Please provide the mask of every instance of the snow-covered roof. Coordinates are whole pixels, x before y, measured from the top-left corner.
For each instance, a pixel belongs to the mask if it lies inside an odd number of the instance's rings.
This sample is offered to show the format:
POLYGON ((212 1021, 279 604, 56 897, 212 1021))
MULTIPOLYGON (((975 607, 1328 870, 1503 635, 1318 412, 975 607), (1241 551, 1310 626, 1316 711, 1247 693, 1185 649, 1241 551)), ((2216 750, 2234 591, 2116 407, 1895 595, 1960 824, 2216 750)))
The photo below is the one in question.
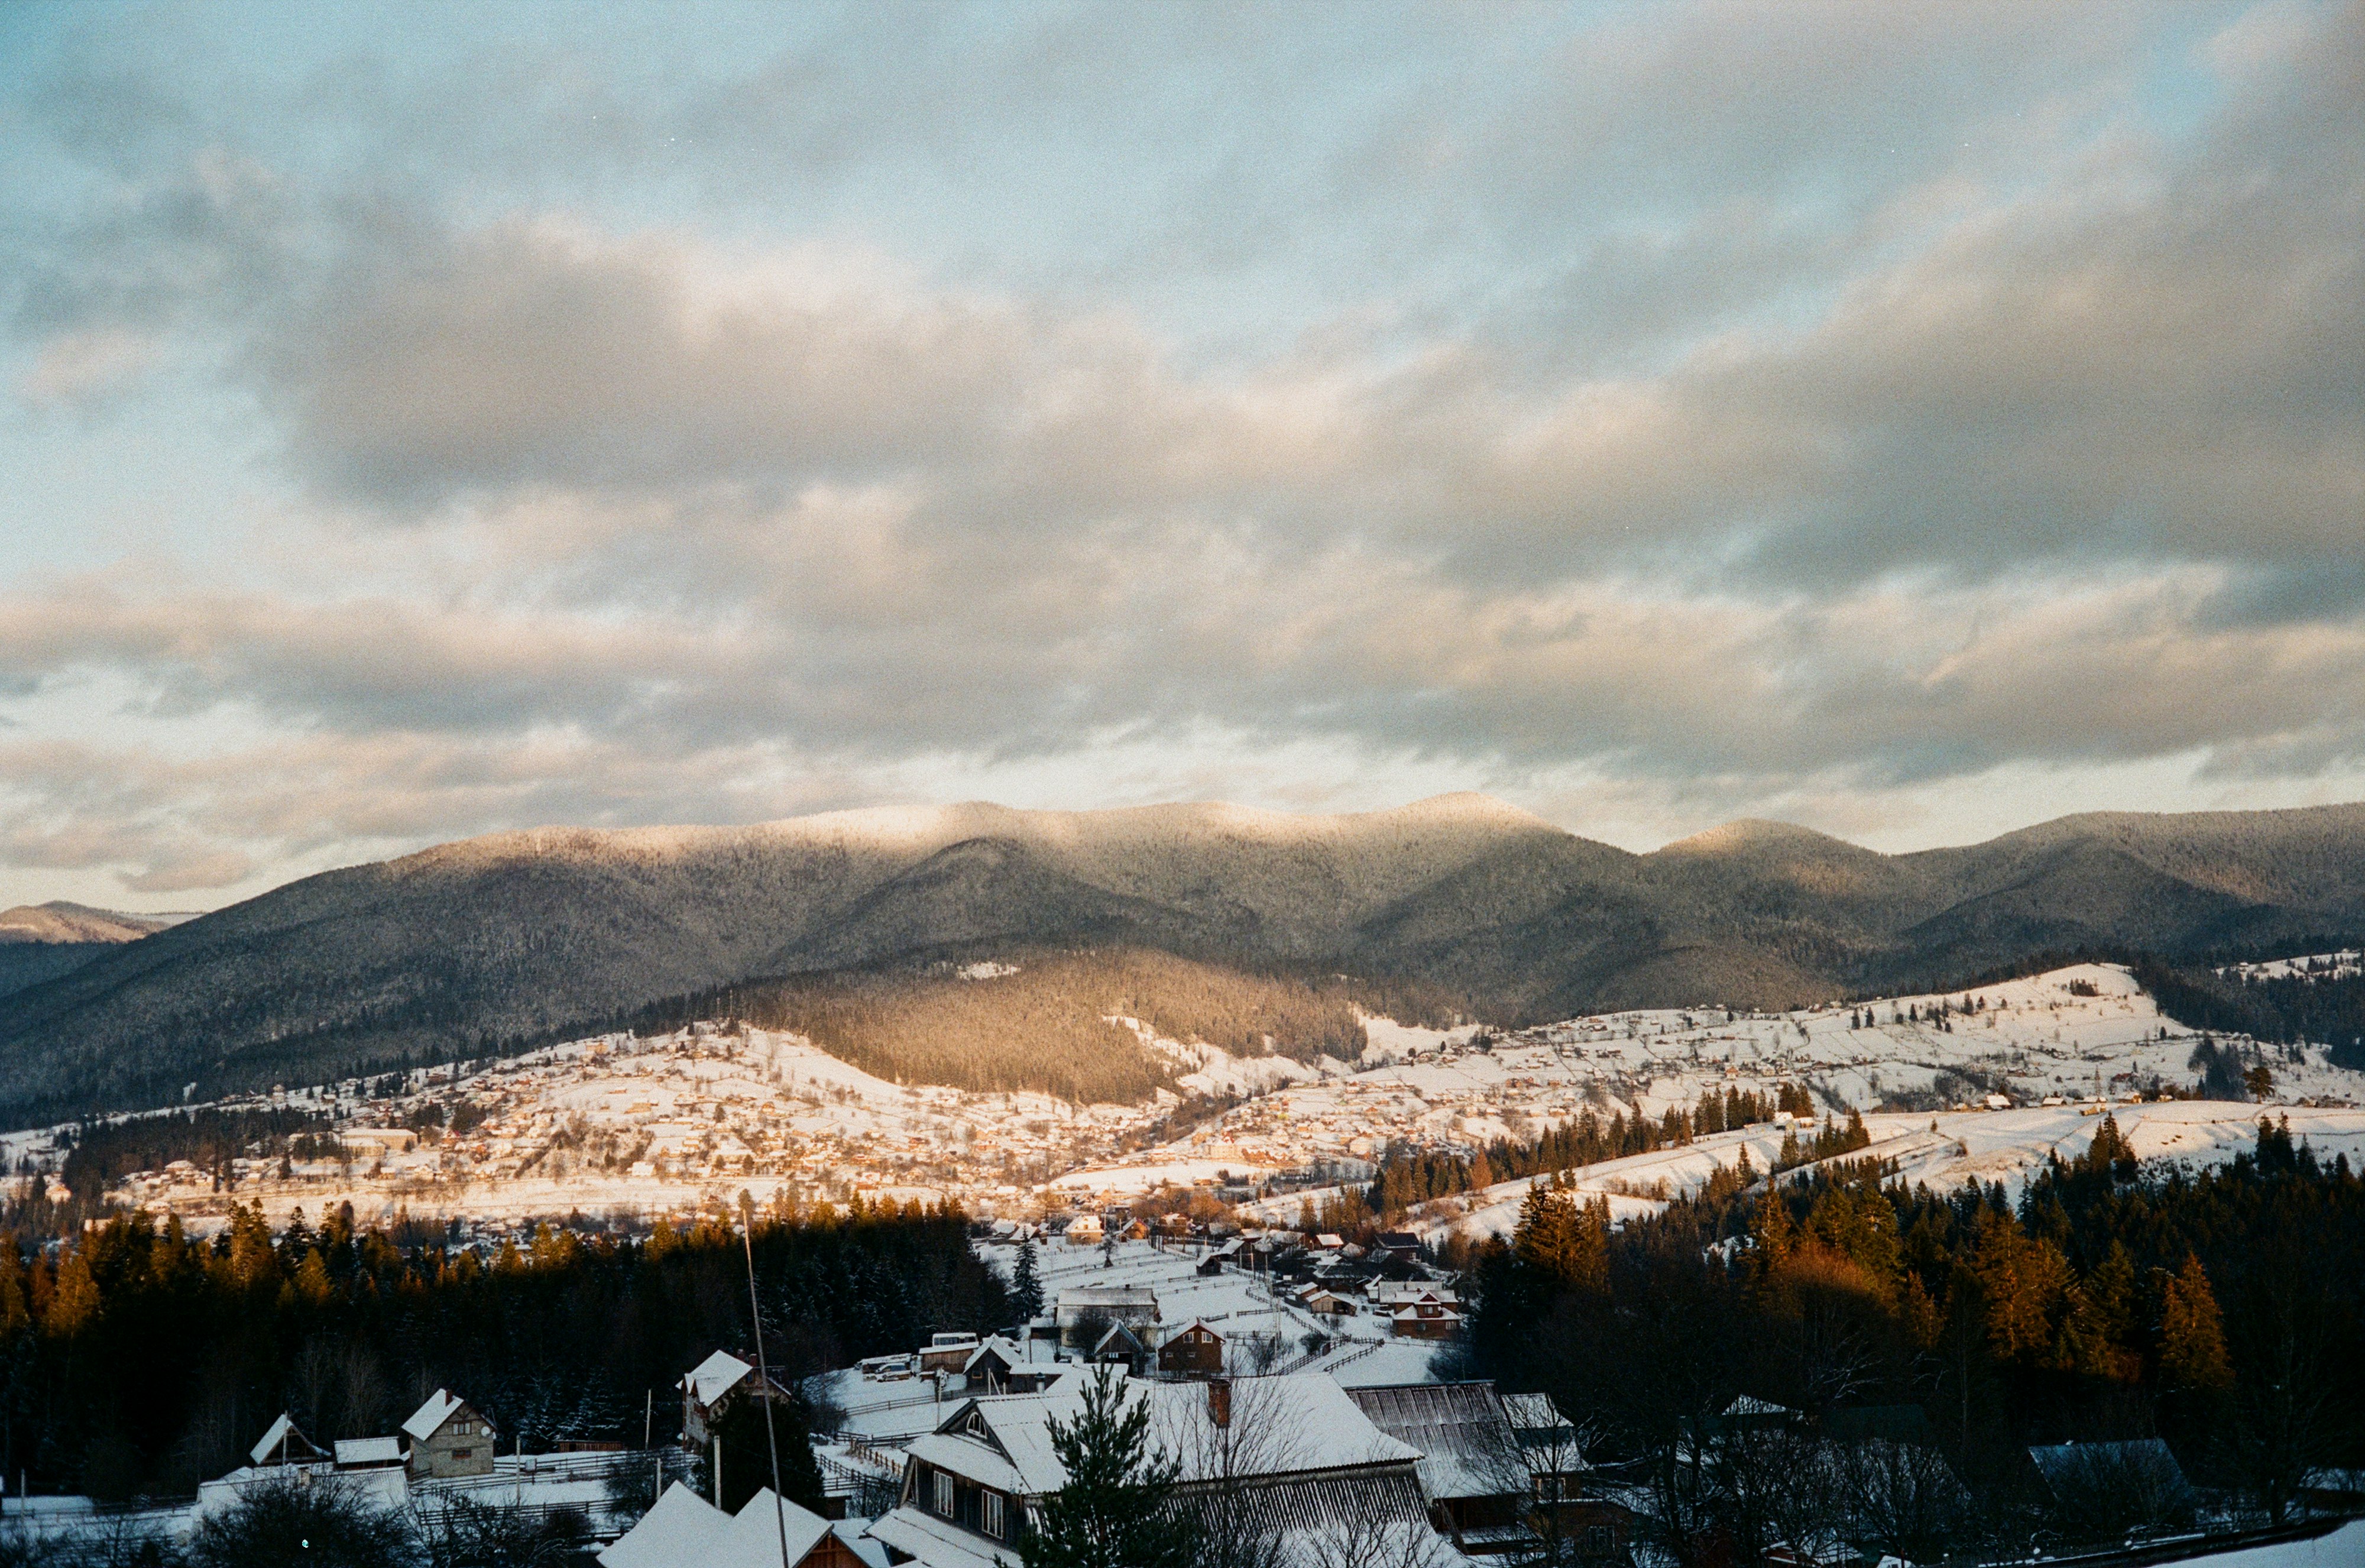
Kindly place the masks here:
POLYGON ((677 1482, 634 1528, 598 1555, 603 1568, 679 1568, 694 1562, 701 1568, 777 1568, 780 1561, 780 1536, 785 1528, 789 1562, 798 1562, 832 1531, 829 1521, 794 1503, 780 1499, 768 1488, 760 1488, 734 1517, 716 1508, 677 1482))
MULTIPOLYGON (((864 1534, 928 1568, 1006 1568, 1007 1556, 984 1546, 983 1539, 913 1507, 901 1506, 872 1523, 864 1534)), ((607 1568, 642 1568, 637 1564, 607 1564, 607 1568)))
POLYGON ((465 1406, 465 1402, 440 1387, 403 1425, 402 1431, 415 1441, 426 1441, 465 1406))
POLYGON ((973 1371, 988 1354, 996 1356, 1005 1362, 1014 1364, 1025 1360, 1023 1350, 1013 1341, 996 1335, 979 1344, 964 1363, 963 1372, 973 1371))
POLYGON ((755 1370, 750 1364, 725 1351, 717 1350, 684 1378, 684 1384, 695 1403, 701 1406, 710 1406, 755 1370))
POLYGON ((1507 1415, 1515 1428, 1523 1431, 1556 1431, 1571 1425, 1561 1414, 1548 1394, 1530 1393, 1501 1395, 1507 1415))
POLYGON ((268 1463, 285 1442, 297 1457, 317 1457, 319 1450, 294 1424, 291 1416, 283 1412, 250 1450, 250 1462, 258 1465, 268 1463))
POLYGON ((404 1457, 398 1438, 388 1436, 370 1439, 337 1440, 334 1445, 334 1462, 341 1468, 401 1463, 404 1457))
POLYGON ((1382 1431, 1419 1450, 1423 1456, 1418 1467, 1425 1489, 1431 1498, 1486 1496, 1523 1492, 1530 1477, 1509 1419, 1491 1383, 1461 1383, 1377 1386, 1352 1390, 1348 1396, 1382 1431))
POLYGON ((1082 1286, 1064 1289, 1058 1294, 1057 1304, 1060 1309, 1082 1309, 1093 1307, 1137 1306, 1155 1307, 1159 1302, 1155 1290, 1146 1286, 1082 1286))
MULTIPOLYGON (((1233 1379, 1230 1396, 1230 1422, 1258 1431, 1258 1473, 1275 1474, 1419 1461, 1421 1450, 1382 1431, 1334 1380, 1318 1372, 1233 1379)), ((1067 1475, 1051 1443, 1050 1422, 1072 1420, 1081 1411, 1086 1383, 1098 1370, 1076 1369, 1039 1394, 982 1396, 968 1401, 907 1451, 946 1469, 1026 1496, 1059 1491, 1067 1475)), ((1181 1462, 1186 1481, 1211 1464, 1217 1448, 1207 1384, 1153 1383, 1129 1379, 1119 1370, 1113 1374, 1129 1401, 1148 1402, 1154 1440, 1181 1462)), ((1235 1450, 1224 1462, 1238 1464, 1242 1456, 1235 1450)))

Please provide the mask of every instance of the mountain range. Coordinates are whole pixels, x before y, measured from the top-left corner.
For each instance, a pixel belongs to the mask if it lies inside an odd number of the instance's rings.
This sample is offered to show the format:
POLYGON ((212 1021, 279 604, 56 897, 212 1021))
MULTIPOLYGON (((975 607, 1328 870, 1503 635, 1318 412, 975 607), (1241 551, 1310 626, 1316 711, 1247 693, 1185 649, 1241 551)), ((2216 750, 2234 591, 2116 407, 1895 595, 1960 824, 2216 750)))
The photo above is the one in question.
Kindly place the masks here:
MULTIPOLYGON (((2077 951, 2188 956, 2365 931, 2365 804, 2274 812, 2070 816, 1973 846, 1889 856, 1781 823, 1742 821, 1642 855, 1592 842, 1484 795, 1451 795, 1382 812, 1309 817, 1200 803, 1087 812, 1026 812, 983 804, 839 812, 744 827, 529 831, 496 834, 308 878, 215 913, 120 940, 70 940, 73 961, 0 1000, 0 1123, 173 1101, 191 1083, 209 1093, 417 1060, 493 1054, 737 995, 766 980, 799 988, 942 984, 957 964, 1093 950, 1159 955, 1164 1025, 1189 1030, 1189 999, 1219 974, 1269 985, 1407 986, 1474 1016, 1512 1024, 1631 1005, 1787 1006, 1885 990, 1951 987, 2042 954, 2077 951)), ((64 931, 100 913, 56 904, 0 917, 50 915, 64 931)), ((1082 992, 1026 1003, 1090 1011, 1119 1003, 1082 992)))

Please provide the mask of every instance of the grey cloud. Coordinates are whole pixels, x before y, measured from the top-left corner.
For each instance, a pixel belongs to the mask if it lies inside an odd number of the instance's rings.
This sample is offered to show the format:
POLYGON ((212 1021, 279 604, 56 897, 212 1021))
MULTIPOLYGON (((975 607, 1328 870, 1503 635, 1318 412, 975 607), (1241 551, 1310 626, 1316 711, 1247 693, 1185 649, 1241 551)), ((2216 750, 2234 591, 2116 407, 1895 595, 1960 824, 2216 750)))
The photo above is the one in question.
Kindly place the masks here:
MULTIPOLYGON (((1404 241, 1413 259, 1356 267, 1333 333, 1193 343, 1120 298, 837 239, 735 240, 550 203, 528 167, 555 115, 617 115, 577 167, 640 155, 679 104, 652 104, 530 50, 503 58, 527 104, 476 167, 521 171, 488 198, 339 182, 218 148, 167 156, 179 121, 158 108, 114 198, 73 226, 8 230, 37 258, 15 316, 73 382, 76 345, 206 336, 225 345, 226 396, 257 399, 300 496, 232 579, 121 569, 13 585, 0 598, 0 686, 17 692, 95 668, 123 677, 152 716, 206 714, 273 731, 202 766, 111 754, 129 783, 39 768, 0 826, 0 855, 172 879, 516 822, 750 814, 864 799, 913 767, 980 767, 1217 734, 1545 778, 1583 767, 1659 800, 1765 801, 1903 790, 2015 764, 2101 767, 2195 753, 2225 778, 2319 775, 2365 754, 2365 622, 2358 615, 2356 519, 2365 512, 2365 154, 2335 129, 2359 118, 2357 10, 2326 14, 2298 59, 2254 61, 2217 120, 2182 139, 2087 128, 2011 189, 1946 144, 2005 100, 2072 119, 2113 103, 2124 16, 2082 13, 2067 45, 2008 16, 1819 12, 1802 35, 1714 10, 1656 35, 1598 28, 1479 123, 1440 118, 1435 81, 1374 97, 1349 154, 1303 157, 1263 184, 1215 165, 1169 171, 1183 210, 1112 236, 1077 276, 1137 265, 1149 238, 1326 193, 1219 263, 1250 270, 1360 204, 1407 210, 1339 224, 1331 244, 1404 241), (1909 172, 1889 171, 1870 140, 1902 126, 1909 172), (1917 96, 1950 58, 1963 69, 1917 120, 1917 96)), ((782 142, 832 160, 958 158, 981 133, 940 117, 880 151, 824 47, 786 56, 696 111, 755 123, 770 105, 814 98, 782 142)), ((992 62, 1048 96, 1123 41, 1047 24, 992 62)), ((390 104, 414 90, 361 63, 326 76, 390 104)), ((1218 75, 1258 25, 1205 45, 1218 75)))

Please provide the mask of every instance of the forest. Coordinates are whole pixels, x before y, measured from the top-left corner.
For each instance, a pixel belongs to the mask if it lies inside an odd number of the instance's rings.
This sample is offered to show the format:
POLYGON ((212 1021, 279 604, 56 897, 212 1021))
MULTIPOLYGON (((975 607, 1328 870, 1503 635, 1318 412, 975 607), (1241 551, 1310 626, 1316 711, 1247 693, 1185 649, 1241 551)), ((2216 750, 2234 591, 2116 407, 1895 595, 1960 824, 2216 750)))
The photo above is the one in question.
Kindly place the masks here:
POLYGON ((1512 1388, 1545 1390, 1596 1438, 1596 1454, 1649 1494, 1664 1550, 1687 1565, 1721 1551, 1748 1562, 1774 1541, 1830 1530, 1922 1561, 1949 1547, 2100 1540, 2191 1521, 2192 1493, 2131 1473, 2049 1482, 2029 1456, 2032 1446, 2162 1439, 2190 1483, 2225 1489, 2261 1521, 2288 1518, 2314 1468, 2365 1463, 2365 1185, 2342 1158, 2327 1167, 2277 1124, 2259 1122, 2255 1149, 2217 1170, 2140 1166, 2108 1116, 2086 1154, 2036 1172, 2016 1204, 1998 1186, 1937 1193, 1885 1180, 1877 1161, 1839 1162, 1766 1187, 1732 1171, 1652 1219, 1612 1231, 1605 1206, 1543 1181, 1530 1193, 1514 1236, 1478 1255, 1470 1352, 1477 1370, 1512 1388))
POLYGON ((1146 1048, 1135 1034, 1109 1018, 1137 1017, 1166 1039, 1212 1045, 1238 1057, 1277 1053, 1308 1062, 1324 1054, 1352 1060, 1366 1045, 1359 1007, 1405 1022, 1452 1025, 1463 1016, 1452 995, 1413 982, 1369 982, 1339 975, 1305 976, 1210 964, 1137 946, 1082 949, 1028 949, 1000 954, 1015 970, 986 979, 962 979, 953 964, 798 976, 742 983, 648 1007, 613 1024, 644 1033, 663 1032, 700 1019, 734 1018, 757 1027, 801 1033, 828 1053, 888 1081, 936 1083, 981 1092, 1038 1090, 1082 1103, 1138 1103, 1194 1064, 1173 1062, 1146 1048))
MULTIPOLYGON (((750 1349, 742 1235, 725 1222, 706 1219, 680 1231, 662 1222, 644 1238, 541 1227, 524 1246, 505 1240, 485 1256, 375 1227, 357 1230, 348 1209, 273 1233, 256 1209, 238 1209, 219 1237, 201 1242, 138 1213, 118 1214, 66 1244, 28 1249, 0 1240, 0 1462, 36 1489, 85 1492, 103 1500, 190 1494, 199 1480, 227 1473, 283 1409, 319 1441, 388 1433, 433 1388, 450 1387, 490 1417, 509 1445, 540 1452, 561 1439, 643 1441, 645 1416, 661 1441, 678 1420, 678 1378, 716 1348, 750 1349)), ((935 1331, 1003 1327, 1012 1308, 1003 1284, 970 1249, 959 1211, 885 1205, 842 1212, 824 1204, 794 1220, 757 1213, 750 1235, 772 1366, 796 1375, 924 1342, 935 1331)))

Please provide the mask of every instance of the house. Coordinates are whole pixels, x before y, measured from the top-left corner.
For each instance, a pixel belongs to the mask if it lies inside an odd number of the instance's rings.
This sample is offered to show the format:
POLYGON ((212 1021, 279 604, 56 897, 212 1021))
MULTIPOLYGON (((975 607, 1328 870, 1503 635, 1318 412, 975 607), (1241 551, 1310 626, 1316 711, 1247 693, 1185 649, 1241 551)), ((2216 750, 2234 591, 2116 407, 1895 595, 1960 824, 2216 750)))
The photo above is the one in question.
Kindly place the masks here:
MULTIPOLYGON (((1362 1545, 1437 1543, 1418 1473, 1419 1451, 1377 1429, 1334 1381, 1320 1373, 1198 1383, 1159 1383, 1120 1378, 1118 1388, 1128 1408, 1146 1408, 1154 1440, 1180 1462, 1175 1503, 1210 1518, 1252 1516, 1285 1538, 1317 1540, 1351 1528, 1362 1545), (1254 1434, 1254 1441, 1231 1442, 1235 1430, 1254 1434)), ((1074 1369, 1039 1394, 969 1399, 929 1433, 908 1443, 902 1502, 869 1527, 867 1537, 888 1547, 895 1562, 927 1568, 986 1568, 998 1559, 1010 1562, 1031 1517, 1068 1479, 1049 1440, 1049 1422, 1075 1418, 1094 1370, 1074 1369)))
POLYGON ((1367 1285, 1366 1294, 1375 1310, 1391 1315, 1396 1307, 1428 1299, 1448 1305, 1459 1305, 1458 1293, 1452 1286, 1425 1280, 1402 1281, 1389 1280, 1374 1280, 1367 1285))
POLYGON ((1121 1365, 1136 1377, 1142 1373, 1149 1361, 1149 1352, 1139 1335, 1123 1323, 1113 1323, 1092 1347, 1086 1359, 1093 1363, 1121 1365))
POLYGON ((402 1435, 409 1439, 409 1473, 416 1477, 437 1478, 488 1474, 493 1472, 499 1433, 480 1412, 440 1388, 402 1425, 402 1435))
POLYGON ((1531 1550, 1540 1543, 1527 1522, 1531 1481, 1524 1451, 1507 1408, 1491 1381, 1358 1387, 1346 1391, 1355 1405, 1381 1431, 1421 1451, 1418 1473, 1437 1529, 1466 1554, 1485 1555, 1531 1550))
POLYGON ((1242 1245, 1237 1238, 1209 1249, 1197 1264, 1196 1272, 1200 1277, 1215 1277, 1220 1275, 1227 1266, 1237 1266, 1242 1245))
POLYGON ((1430 1296, 1396 1306, 1390 1314, 1390 1332, 1396 1337, 1429 1339, 1442 1339, 1453 1338, 1463 1327, 1463 1316, 1458 1306, 1440 1302, 1430 1296))
POLYGON ((250 1464, 259 1467, 269 1465, 313 1463, 327 1460, 329 1455, 297 1428, 290 1415, 282 1413, 250 1450, 250 1464))
POLYGON ((1407 1262, 1418 1262, 1422 1255, 1422 1242, 1418 1236, 1409 1231, 1382 1232, 1375 1238, 1373 1250, 1375 1254, 1384 1253, 1407 1262))
POLYGON ((959 1368, 962 1392, 983 1394, 1008 1393, 1014 1369, 1025 1363, 1025 1359, 1015 1343, 997 1337, 973 1348, 959 1368))
POLYGON ((700 1498, 687 1487, 676 1482, 633 1529, 597 1555, 601 1568, 779 1568, 784 1556, 790 1568, 885 1568, 886 1555, 869 1543, 859 1543, 859 1521, 838 1526, 763 1487, 734 1517, 700 1498))
POLYGON ((2083 1442, 2029 1448, 2028 1456, 2064 1520, 2099 1539, 2118 1536, 2133 1529, 2190 1523, 2201 1501, 2171 1450, 2158 1438, 2131 1441, 2083 1442))
POLYGON ((1071 1349, 1087 1349, 1085 1329, 1095 1343, 1107 1323, 1119 1322, 1142 1330, 1159 1322, 1160 1311, 1156 1292, 1145 1287, 1114 1286, 1090 1286, 1061 1290, 1055 1303, 1054 1318, 1061 1344, 1071 1349))
POLYGON ((694 1451, 703 1450, 734 1405, 747 1398, 765 1397, 778 1401, 787 1396, 774 1385, 766 1383, 756 1368, 726 1351, 717 1350, 680 1380, 683 1401, 682 1442, 694 1451))
POLYGON ((1201 1320, 1194 1319, 1161 1342, 1157 1352, 1157 1367, 1160 1374, 1169 1377, 1219 1377, 1225 1370, 1225 1337, 1201 1320))
POLYGON ((1327 1285, 1316 1284, 1299 1293, 1299 1304, 1308 1312, 1334 1322, 1339 1318, 1355 1315, 1357 1310, 1352 1298, 1327 1285))
POLYGON ((1521 1450, 1538 1505, 1546 1506, 1574 1498, 1591 1467, 1583 1451, 1581 1432, 1560 1413, 1548 1394, 1532 1393, 1503 1396, 1505 1410, 1521 1450))

